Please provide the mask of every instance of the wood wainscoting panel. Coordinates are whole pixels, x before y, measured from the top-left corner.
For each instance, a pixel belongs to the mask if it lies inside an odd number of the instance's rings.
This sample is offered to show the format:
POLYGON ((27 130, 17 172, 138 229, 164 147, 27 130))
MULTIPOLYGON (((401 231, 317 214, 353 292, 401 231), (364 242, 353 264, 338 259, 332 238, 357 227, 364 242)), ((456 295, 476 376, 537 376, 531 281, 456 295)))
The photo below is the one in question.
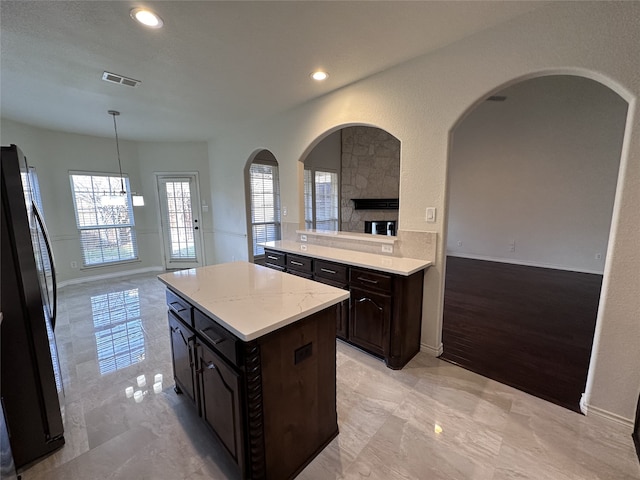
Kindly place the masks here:
POLYGON ((579 401, 585 389, 602 281, 601 275, 454 257, 447 257, 443 330, 443 354, 441 358, 488 377, 572 410, 580 412, 579 401))

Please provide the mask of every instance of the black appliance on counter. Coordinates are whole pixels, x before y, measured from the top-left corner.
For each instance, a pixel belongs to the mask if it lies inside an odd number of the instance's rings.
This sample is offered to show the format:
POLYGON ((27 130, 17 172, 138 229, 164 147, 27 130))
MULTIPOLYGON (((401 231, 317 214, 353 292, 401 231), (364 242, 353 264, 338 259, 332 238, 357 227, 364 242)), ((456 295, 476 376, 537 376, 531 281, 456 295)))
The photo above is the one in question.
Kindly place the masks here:
POLYGON ((365 233, 394 236, 396 231, 396 221, 365 221, 365 233))
POLYGON ((0 331, 1 338, 0 391, 14 463, 17 470, 64 445, 63 423, 61 410, 63 391, 54 333, 56 308, 56 284, 53 257, 44 222, 35 197, 35 175, 30 171, 25 157, 17 146, 1 147, 1 247, 0 311, 3 315, 0 331))

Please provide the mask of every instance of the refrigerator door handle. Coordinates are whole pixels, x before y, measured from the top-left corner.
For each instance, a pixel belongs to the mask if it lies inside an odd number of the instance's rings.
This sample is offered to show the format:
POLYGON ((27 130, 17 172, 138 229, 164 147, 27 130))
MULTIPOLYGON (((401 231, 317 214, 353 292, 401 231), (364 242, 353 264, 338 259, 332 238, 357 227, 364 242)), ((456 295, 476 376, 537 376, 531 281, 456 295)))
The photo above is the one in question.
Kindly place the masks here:
POLYGON ((54 260, 48 233, 40 212, 35 202, 32 202, 32 207, 35 217, 42 232, 42 236, 44 240, 50 264, 52 283, 53 283, 52 288, 53 295, 51 313, 51 327, 55 330, 56 317, 57 311, 57 284, 54 260))

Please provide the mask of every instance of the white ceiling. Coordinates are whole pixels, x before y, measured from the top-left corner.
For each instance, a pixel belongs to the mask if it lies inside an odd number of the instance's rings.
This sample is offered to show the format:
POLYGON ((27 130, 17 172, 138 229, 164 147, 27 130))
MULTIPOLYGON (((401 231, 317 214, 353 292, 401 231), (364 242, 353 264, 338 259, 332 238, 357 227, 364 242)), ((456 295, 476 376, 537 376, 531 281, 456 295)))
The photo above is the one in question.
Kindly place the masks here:
POLYGON ((0 113, 2 117, 45 128, 107 137, 113 135, 113 122, 106 110, 119 109, 118 128, 121 139, 188 141, 207 140, 237 129, 249 122, 261 120, 403 62, 439 48, 545 4, 541 2, 453 1, 294 1, 284 2, 262 1, 171 1, 149 2, 125 1, 1 1, 0 113), (128 12, 135 6, 149 6, 164 19, 164 29, 150 30, 132 21, 128 12), (104 70, 143 81, 137 88, 116 85, 100 80, 104 70), (323 84, 312 81, 308 75, 317 68, 325 68, 331 75, 323 84))

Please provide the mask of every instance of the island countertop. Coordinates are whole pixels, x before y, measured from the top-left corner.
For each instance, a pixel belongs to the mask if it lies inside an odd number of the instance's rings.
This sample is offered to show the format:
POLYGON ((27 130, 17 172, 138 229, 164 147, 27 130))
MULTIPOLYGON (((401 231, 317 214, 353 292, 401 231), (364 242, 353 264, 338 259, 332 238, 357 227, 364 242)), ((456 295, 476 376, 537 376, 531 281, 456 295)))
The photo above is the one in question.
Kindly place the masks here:
POLYGON ((251 341, 349 298, 347 291, 247 262, 233 262, 178 271, 159 275, 158 278, 172 290, 231 332, 243 341, 251 341))
POLYGON ((273 241, 261 243, 265 248, 272 248, 276 250, 322 259, 385 272, 400 275, 407 276, 432 265, 431 261, 369 253, 319 245, 315 244, 301 243, 290 241, 273 241))

